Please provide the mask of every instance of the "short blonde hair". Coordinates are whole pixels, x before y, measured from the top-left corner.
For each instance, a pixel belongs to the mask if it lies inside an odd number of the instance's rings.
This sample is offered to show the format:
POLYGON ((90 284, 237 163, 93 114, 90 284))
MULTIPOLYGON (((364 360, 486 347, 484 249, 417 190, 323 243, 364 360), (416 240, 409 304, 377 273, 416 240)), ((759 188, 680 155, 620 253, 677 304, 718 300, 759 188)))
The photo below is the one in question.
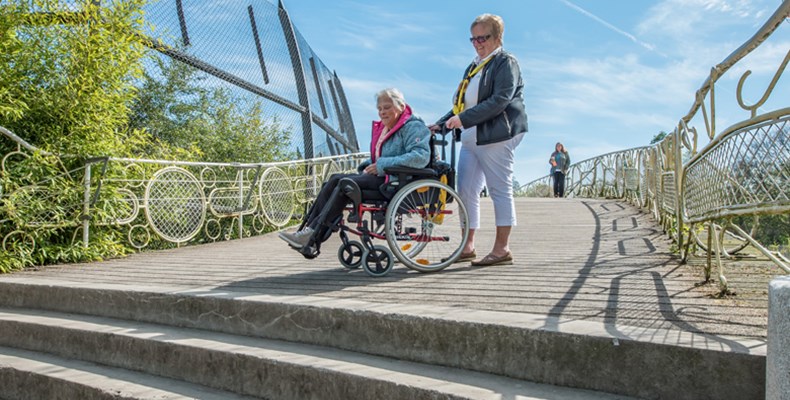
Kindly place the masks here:
POLYGON ((504 21, 500 16, 486 13, 487 14, 482 14, 475 18, 473 22, 470 27, 470 30, 479 24, 483 24, 491 28, 491 33, 494 37, 502 43, 504 38, 504 21))
POLYGON ((382 97, 386 97, 390 99, 396 107, 402 110, 405 108, 406 102, 402 93, 402 92, 395 88, 386 88, 376 93, 375 100, 378 101, 382 97))

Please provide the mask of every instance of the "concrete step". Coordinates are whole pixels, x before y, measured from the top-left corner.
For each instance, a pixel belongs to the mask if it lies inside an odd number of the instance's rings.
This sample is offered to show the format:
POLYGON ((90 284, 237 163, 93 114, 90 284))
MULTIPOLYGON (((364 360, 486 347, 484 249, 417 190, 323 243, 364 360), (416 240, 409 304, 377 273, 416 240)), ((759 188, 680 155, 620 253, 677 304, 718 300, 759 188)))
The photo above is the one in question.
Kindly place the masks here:
MULTIPOLYGON (((714 336, 662 329, 633 328, 520 313, 494 312, 430 305, 406 305, 331 299, 307 296, 269 296, 252 293, 228 292, 213 288, 180 291, 171 287, 137 287, 133 290, 123 285, 105 284, 87 287, 83 284, 38 280, 34 283, 0 282, 0 306, 77 313, 208 331, 316 345, 431 365, 450 367, 565 387, 586 389, 644 398, 701 399, 737 398, 742 399, 763 398, 765 391, 765 342, 734 337, 714 336)), ((138 323, 133 321, 127 329, 134 330, 138 323)))
POLYGON ((165 400, 188 399, 223 400, 242 400, 251 398, 184 382, 77 360, 64 358, 42 353, 4 347, 0 348, 0 399, 14 400, 41 399, 119 400, 130 399, 156 399, 165 400))
MULTIPOLYGON (((49 381, 68 381, 66 385, 81 390, 105 395, 115 393, 122 398, 176 398, 177 392, 161 389, 174 380, 205 385, 218 390, 269 399, 498 399, 507 398, 540 399, 623 399, 627 397, 590 391, 539 384, 488 374, 402 361, 330 348, 192 329, 49 311, 17 309, 0 309, 0 345, 24 350, 0 349, 0 365, 5 364, 13 376, 47 377, 49 381), (92 379, 97 379, 98 369, 111 371, 99 386, 87 384, 92 379), (148 374, 166 377, 155 384, 148 374), (32 352, 44 352, 55 356, 44 356, 32 352), (117 367, 136 372, 118 372, 117 367), (47 370, 47 373, 32 373, 33 370, 47 370), (113 367, 100 367, 89 362, 113 367)), ((214 392, 196 398, 217 398, 214 392)))

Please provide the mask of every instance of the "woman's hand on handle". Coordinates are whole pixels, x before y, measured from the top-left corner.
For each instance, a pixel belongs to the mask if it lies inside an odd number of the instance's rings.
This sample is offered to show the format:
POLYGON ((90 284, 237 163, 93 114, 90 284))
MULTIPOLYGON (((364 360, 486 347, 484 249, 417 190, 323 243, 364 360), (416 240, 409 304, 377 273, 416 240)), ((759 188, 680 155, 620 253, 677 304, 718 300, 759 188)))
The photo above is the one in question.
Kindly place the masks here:
POLYGON ((464 128, 460 119, 458 115, 454 115, 446 121, 445 126, 449 129, 462 129, 464 128))

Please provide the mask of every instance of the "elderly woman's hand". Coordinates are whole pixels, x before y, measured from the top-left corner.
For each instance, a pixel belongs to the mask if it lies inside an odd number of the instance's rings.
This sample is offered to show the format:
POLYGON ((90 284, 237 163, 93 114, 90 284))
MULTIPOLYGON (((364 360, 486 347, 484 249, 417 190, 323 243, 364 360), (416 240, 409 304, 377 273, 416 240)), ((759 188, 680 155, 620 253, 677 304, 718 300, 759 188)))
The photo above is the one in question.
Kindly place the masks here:
POLYGON ((363 172, 367 174, 376 175, 378 174, 377 167, 375 163, 368 165, 364 170, 363 172))
POLYGON ((461 121, 458 115, 454 115, 446 121, 446 124, 445 124, 448 129, 463 129, 463 126, 461 121))

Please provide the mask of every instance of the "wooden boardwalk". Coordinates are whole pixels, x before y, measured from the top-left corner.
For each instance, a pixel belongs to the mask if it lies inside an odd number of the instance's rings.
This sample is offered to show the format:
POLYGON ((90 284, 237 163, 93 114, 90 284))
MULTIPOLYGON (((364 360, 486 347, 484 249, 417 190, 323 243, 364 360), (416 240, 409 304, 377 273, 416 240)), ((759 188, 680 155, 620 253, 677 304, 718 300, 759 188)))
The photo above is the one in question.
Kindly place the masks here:
MULTIPOLYGON (((780 272, 779 268, 741 276, 731 271, 729 277, 737 296, 716 298, 716 283, 702 284, 701 266, 678 265, 677 256, 670 251, 671 242, 649 215, 627 204, 612 200, 572 199, 534 199, 518 198, 517 203, 519 225, 514 228, 511 242, 515 265, 477 268, 467 264, 457 264, 439 273, 422 275, 399 265, 385 278, 371 278, 361 270, 348 271, 341 266, 336 257, 338 239, 334 238, 325 244, 323 255, 309 261, 280 241, 275 234, 177 249, 136 254, 127 258, 87 264, 56 266, 1 276, 0 281, 37 280, 73 285, 122 284, 131 287, 170 287, 175 290, 206 289, 235 292, 248 292, 275 296, 290 295, 351 299, 379 303, 435 305, 481 310, 544 315, 546 328, 555 328, 564 320, 583 320, 605 322, 611 333, 631 335, 641 331, 662 332, 654 341, 672 344, 680 333, 709 334, 718 342, 732 347, 725 337, 751 337, 764 344, 767 320, 767 280, 780 272)), ((482 256, 490 249, 493 238, 491 201, 483 200, 483 227, 478 233, 477 253, 482 256)))

